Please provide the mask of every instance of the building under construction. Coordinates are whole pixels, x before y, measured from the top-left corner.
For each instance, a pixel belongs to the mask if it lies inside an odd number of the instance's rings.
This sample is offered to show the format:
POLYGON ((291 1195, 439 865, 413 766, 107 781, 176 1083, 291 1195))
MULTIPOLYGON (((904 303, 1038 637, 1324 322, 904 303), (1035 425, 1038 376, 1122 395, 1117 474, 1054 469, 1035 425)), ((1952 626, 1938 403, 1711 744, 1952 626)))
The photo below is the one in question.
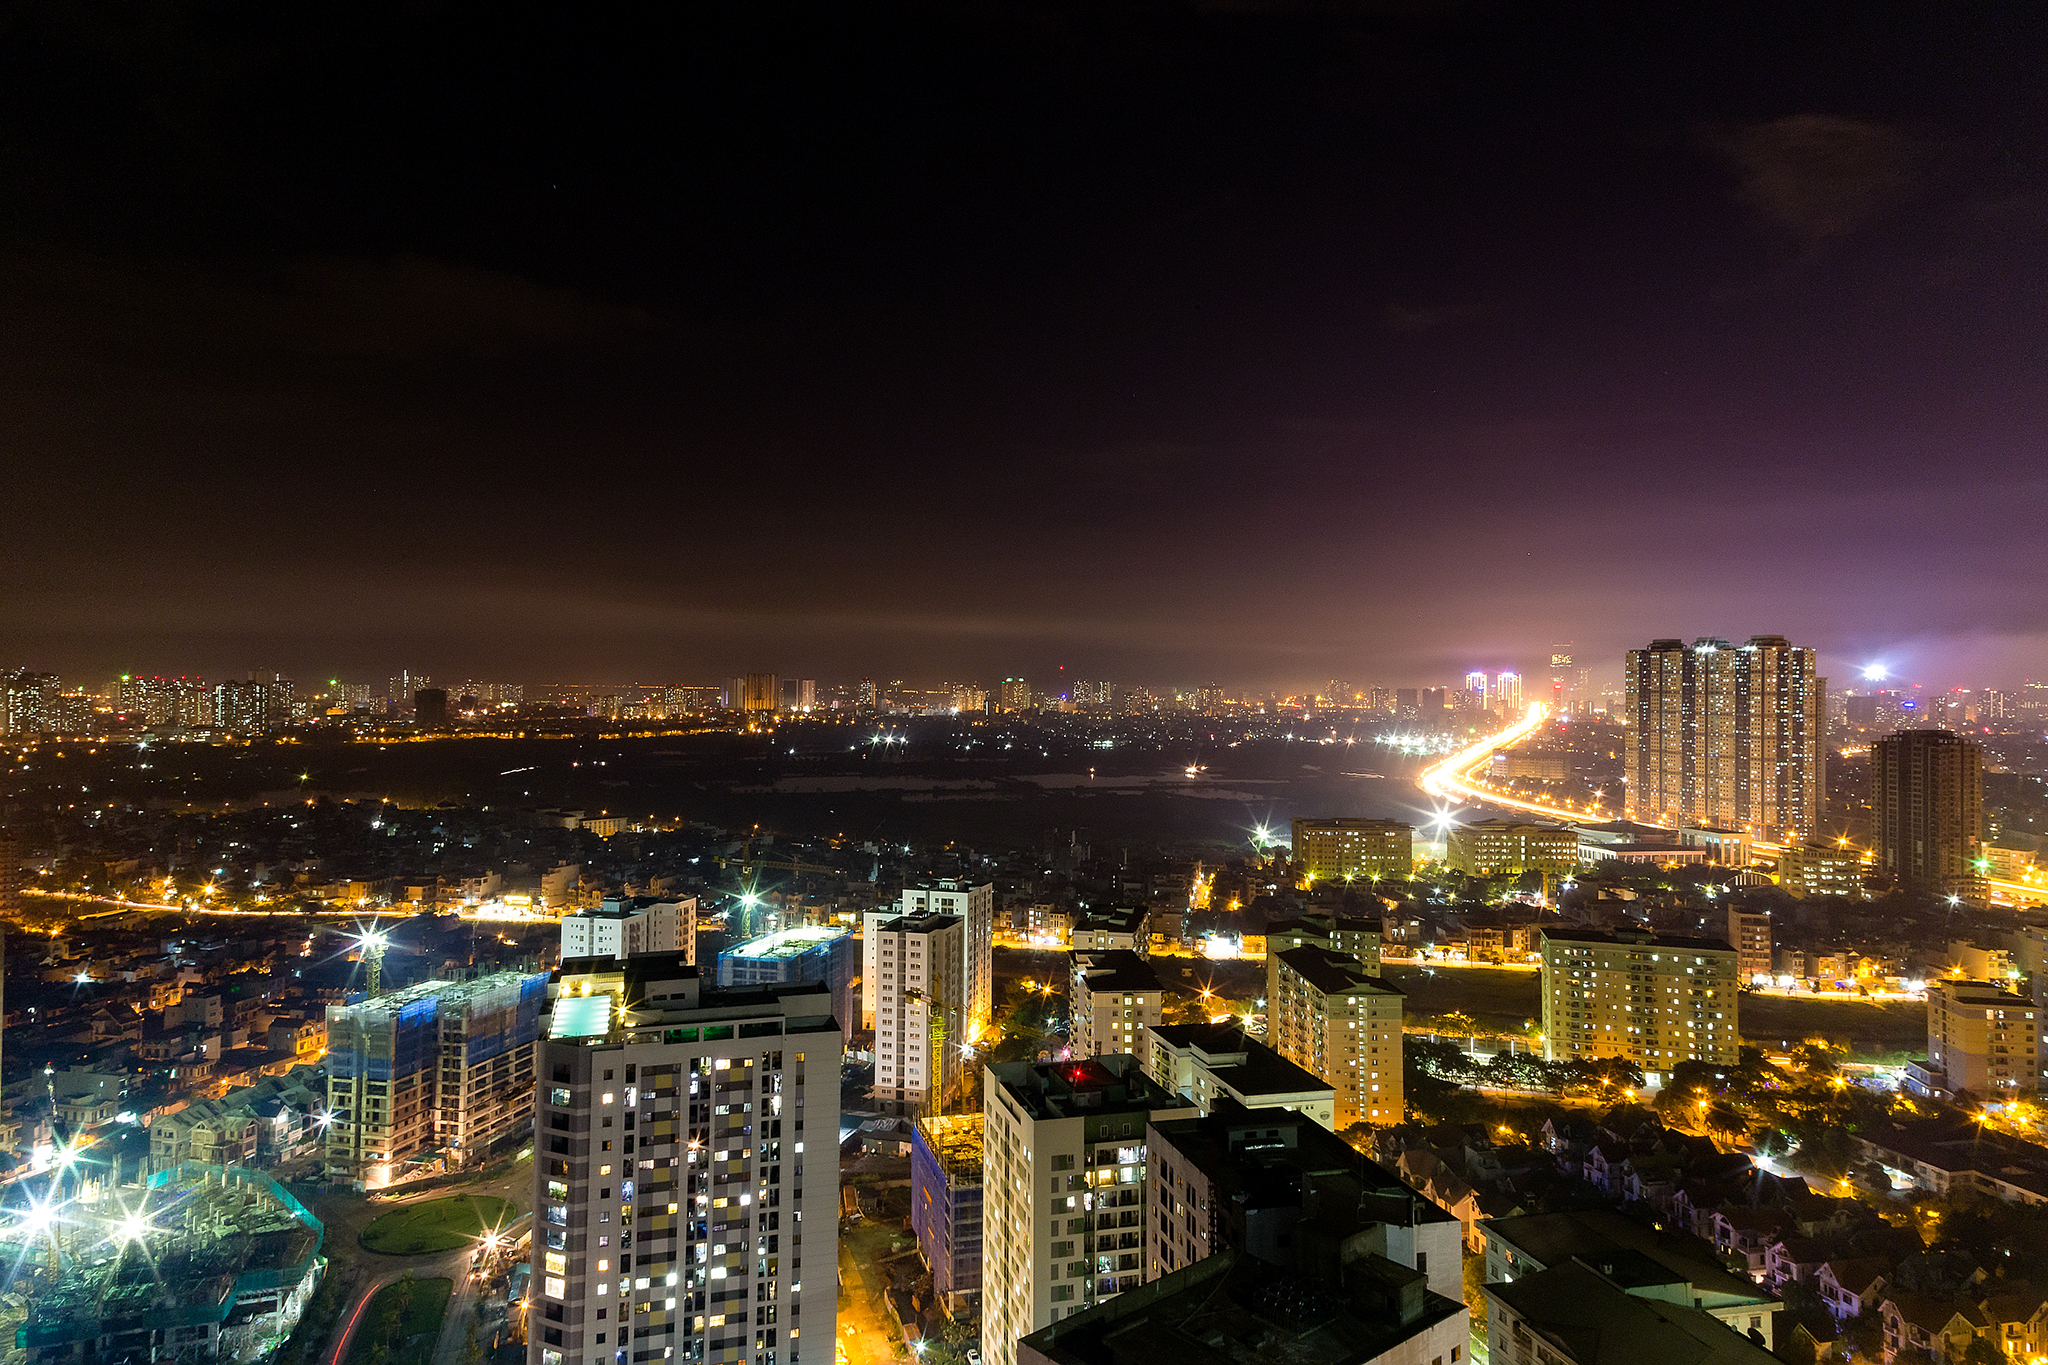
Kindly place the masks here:
POLYGON ((139 1198, 118 1190, 91 1204, 67 1204, 12 1251, 19 1269, 4 1301, 26 1316, 6 1323, 27 1365, 80 1365, 88 1361, 149 1365, 153 1362, 252 1361, 279 1346, 297 1323, 324 1270, 323 1226, 302 1204, 266 1174, 239 1168, 184 1163, 153 1176, 139 1198))
POLYGON ((531 1130, 534 1052, 548 977, 507 971, 460 983, 430 981, 358 1003, 328 1007, 328 1108, 333 1117, 326 1134, 325 1161, 327 1177, 378 1189, 415 1172, 463 1167, 482 1159, 499 1140, 531 1130))
POLYGON ((935 1293, 946 1297, 949 1307, 960 1305, 956 1296, 977 1295, 982 1287, 983 1229, 983 1114, 920 1117, 913 1123, 911 1223, 920 1249, 932 1273, 935 1293))

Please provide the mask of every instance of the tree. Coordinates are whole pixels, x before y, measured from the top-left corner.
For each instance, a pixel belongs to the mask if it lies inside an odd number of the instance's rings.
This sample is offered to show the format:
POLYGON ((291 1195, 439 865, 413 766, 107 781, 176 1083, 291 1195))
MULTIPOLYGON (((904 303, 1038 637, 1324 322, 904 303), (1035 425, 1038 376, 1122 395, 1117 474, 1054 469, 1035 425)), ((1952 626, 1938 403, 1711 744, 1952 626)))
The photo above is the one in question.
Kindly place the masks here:
POLYGON ((1485 1280, 1485 1257, 1468 1254, 1463 1257, 1462 1269, 1463 1279, 1463 1298, 1470 1314, 1473 1339, 1484 1341, 1488 1336, 1488 1322, 1486 1301, 1482 1286, 1485 1280))

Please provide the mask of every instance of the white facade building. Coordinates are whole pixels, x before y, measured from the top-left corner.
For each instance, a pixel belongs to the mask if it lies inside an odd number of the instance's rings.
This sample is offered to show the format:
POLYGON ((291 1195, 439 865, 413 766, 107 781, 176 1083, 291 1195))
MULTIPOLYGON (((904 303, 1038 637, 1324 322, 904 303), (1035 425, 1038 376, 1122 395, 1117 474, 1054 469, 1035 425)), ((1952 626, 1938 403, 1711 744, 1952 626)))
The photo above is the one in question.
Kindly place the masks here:
POLYGON ((678 953, 629 958, 598 970, 557 973, 538 1065, 529 1365, 598 1365, 667 1360, 720 1365, 831 1365, 836 1327, 838 1166, 836 1127, 843 1039, 823 984, 708 991, 678 953), (820 1152, 806 1160, 806 1100, 815 1097, 820 1152))
POLYGON ((652 897, 606 898, 600 908, 566 916, 560 921, 562 961, 594 957, 622 958, 643 953, 682 953, 693 964, 698 900, 693 897, 672 902, 652 897))

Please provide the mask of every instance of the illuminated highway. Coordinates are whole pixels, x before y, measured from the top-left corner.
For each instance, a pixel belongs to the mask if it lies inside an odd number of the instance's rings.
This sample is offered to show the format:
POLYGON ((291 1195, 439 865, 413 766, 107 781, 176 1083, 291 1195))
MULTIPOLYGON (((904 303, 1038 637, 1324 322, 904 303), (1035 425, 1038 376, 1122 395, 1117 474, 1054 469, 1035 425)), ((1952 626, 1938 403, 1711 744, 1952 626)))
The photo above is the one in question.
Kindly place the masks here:
MULTIPOLYGON (((1424 772, 1417 783, 1425 792, 1441 800, 1471 801, 1509 808, 1563 822, 1582 822, 1588 814, 1550 804, 1504 795, 1477 783, 1473 774, 1498 751, 1519 743, 1539 731, 1549 714, 1541 704, 1532 704, 1522 722, 1456 752, 1424 772)), ((2048 902, 2048 888, 2025 882, 1986 878, 1985 884, 1995 896, 2020 904, 2048 902)), ((1753 840, 1751 849, 1773 860, 1786 849, 1782 845, 1753 840)), ((1669 828, 1638 821, 1653 828, 1669 828)))
POLYGON ((1548 716, 1548 708, 1537 702, 1530 705, 1524 718, 1512 726, 1454 753, 1425 771, 1418 779, 1418 784, 1425 792, 1441 800, 1464 800, 1514 808, 1561 819, 1578 820, 1585 816, 1541 804, 1504 796, 1474 784, 1471 774, 1497 751, 1521 742, 1540 730, 1548 716))

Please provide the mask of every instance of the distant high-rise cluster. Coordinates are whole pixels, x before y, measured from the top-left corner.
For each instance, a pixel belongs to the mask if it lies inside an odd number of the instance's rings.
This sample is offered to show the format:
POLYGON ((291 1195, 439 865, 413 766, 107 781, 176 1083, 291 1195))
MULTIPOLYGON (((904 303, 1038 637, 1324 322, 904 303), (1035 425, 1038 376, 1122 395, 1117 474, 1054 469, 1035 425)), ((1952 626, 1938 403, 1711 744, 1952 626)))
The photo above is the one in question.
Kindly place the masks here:
POLYGON ((1870 785, 1877 860, 1880 869, 1909 891, 1972 894, 1982 873, 1977 863, 1983 831, 1983 748, 1974 742, 1943 730, 1905 730, 1878 739, 1871 747, 1870 785))
POLYGON ((1757 635, 1740 647, 1716 637, 1702 637, 1689 646, 1677 639, 1661 639, 1627 654, 1625 673, 1625 722, 1631 727, 1625 749, 1626 815, 1632 820, 1673 825, 1689 822, 1795 839, 1812 836, 1819 826, 1824 802, 1825 679, 1816 675, 1816 650, 1790 644, 1783 636, 1757 635))

